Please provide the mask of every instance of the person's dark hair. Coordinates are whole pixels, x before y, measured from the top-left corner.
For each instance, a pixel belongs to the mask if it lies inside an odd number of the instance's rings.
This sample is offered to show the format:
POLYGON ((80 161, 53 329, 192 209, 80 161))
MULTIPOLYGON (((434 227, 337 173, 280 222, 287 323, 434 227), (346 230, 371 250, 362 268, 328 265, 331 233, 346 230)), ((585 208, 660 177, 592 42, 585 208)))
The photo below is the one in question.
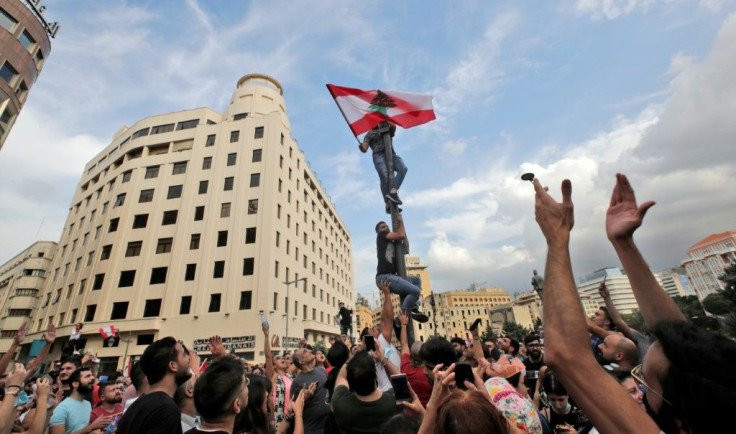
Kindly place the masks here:
POLYGON ((142 369, 140 361, 134 363, 131 369, 131 382, 136 390, 136 391, 140 392, 141 388, 144 386, 145 376, 142 369))
POLYGON ((489 357, 495 362, 499 360, 502 355, 502 354, 498 348, 494 346, 494 348, 490 350, 490 355, 489 357))
POLYGON ((197 411, 205 421, 217 422, 223 420, 227 415, 232 402, 243 392, 244 370, 242 363, 234 358, 228 356, 223 357, 209 365, 196 382, 194 390, 194 402, 197 411))
POLYGON ((537 335, 532 333, 532 334, 527 335, 524 339, 524 344, 527 345, 532 342, 535 341, 539 341, 541 344, 541 338, 537 335))
POLYGON ((269 431, 269 423, 268 416, 263 409, 263 405, 266 398, 267 391, 270 387, 267 383, 271 382, 264 377, 252 374, 245 375, 250 381, 248 388, 248 401, 243 418, 241 427, 248 433, 261 434, 267 434, 269 431))
POLYGON ((77 369, 78 368, 82 366, 82 361, 80 357, 75 355, 76 356, 71 356, 66 358, 62 358, 60 361, 60 365, 62 365, 66 363, 71 363, 75 365, 77 369))
POLYGON ((491 351, 483 342, 479 341, 475 342, 472 344, 475 345, 477 344, 481 346, 483 353, 484 358, 487 359, 491 356, 491 351))
POLYGON ((416 434, 420 427, 420 419, 401 413, 394 416, 390 419, 387 422, 383 427, 382 434, 416 434))
POLYGON ((327 381, 325 383, 325 387, 329 392, 331 397, 337 377, 341 368, 348 358, 350 353, 348 347, 341 341, 337 340, 331 347, 325 356, 332 367, 327 377, 327 381))
POLYGON ((105 391, 108 387, 117 387, 116 383, 114 382, 107 381, 99 384, 98 394, 98 398, 102 401, 102 396, 104 395, 105 391))
POLYGON ((520 384, 521 376, 521 372, 517 372, 517 373, 505 379, 515 388, 518 388, 520 384))
POLYGON ((439 409, 434 430, 436 434, 445 433, 450 434, 473 433, 508 433, 510 429, 510 424, 500 411, 489 401, 487 395, 478 391, 462 391, 457 389, 447 396, 443 400, 438 406, 439 409))
POLYGON ((542 384, 546 394, 554 394, 560 396, 567 396, 569 395, 565 387, 558 380, 555 375, 552 371, 547 371, 542 384))
POLYGON ((654 326, 651 332, 657 340, 669 362, 669 368, 664 377, 659 379, 663 390, 658 392, 673 405, 663 404, 658 414, 662 418, 677 418, 683 425, 682 429, 687 432, 717 432, 722 430, 723 416, 731 413, 736 401, 736 372, 731 368, 736 357, 736 343, 721 335, 715 334, 684 321, 661 321, 654 326))
POLYGON ((379 226, 382 224, 384 224, 387 222, 383 221, 379 221, 376 225, 375 227, 375 231, 377 234, 379 230, 379 226))
POLYGON ((177 361, 178 355, 176 348, 177 341, 172 337, 165 337, 154 342, 147 347, 141 357, 140 362, 142 369, 146 376, 150 385, 158 383, 165 377, 168 371, 168 364, 173 361, 177 361))
POLYGON ((347 380, 351 390, 361 396, 366 396, 373 392, 376 388, 376 384, 377 374, 374 360, 367 351, 358 351, 347 364, 347 380))
POLYGON ((362 337, 367 335, 371 335, 370 327, 364 327, 361 332, 360 335, 361 340, 362 338, 362 337))
POLYGON ((510 347, 513 347, 513 351, 511 351, 511 356, 515 356, 517 355, 520 348, 520 345, 518 340, 510 336, 507 336, 510 341, 510 347))
POLYGON ((467 345, 465 340, 459 337, 453 337, 450 341, 451 344, 456 343, 461 344, 459 345, 465 346, 467 345))
POLYGON ((629 378, 632 378, 631 372, 628 370, 622 370, 618 369, 618 370, 607 371, 608 374, 612 377, 620 384, 622 383, 629 378))
POLYGON ((607 308, 608 307, 602 306, 598 309, 605 313, 605 318, 613 327, 613 323, 612 318, 607 308))
POLYGON ((77 389, 71 385, 75 382, 81 382, 81 376, 83 372, 92 370, 89 368, 91 367, 83 367, 85 366, 77 368, 70 376, 69 379, 69 385, 70 385, 72 389, 77 389))
POLYGON ((421 346, 420 355, 427 365, 436 365, 442 363, 446 369, 447 368, 456 361, 456 354, 454 349, 450 343, 445 338, 439 337, 431 337, 421 346))

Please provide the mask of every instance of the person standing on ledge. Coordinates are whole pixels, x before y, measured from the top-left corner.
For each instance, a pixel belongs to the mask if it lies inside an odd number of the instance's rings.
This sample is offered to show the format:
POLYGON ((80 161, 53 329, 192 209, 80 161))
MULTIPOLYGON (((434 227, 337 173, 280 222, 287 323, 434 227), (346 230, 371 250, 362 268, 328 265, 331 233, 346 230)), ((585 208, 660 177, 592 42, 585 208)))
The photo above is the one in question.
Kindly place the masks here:
MULTIPOLYGON (((399 205, 403 204, 398 195, 398 191, 408 170, 402 159, 395 152, 393 148, 393 168, 395 175, 391 186, 388 185, 388 168, 386 160, 384 143, 382 135, 376 126, 365 135, 362 143, 358 146, 362 153, 366 153, 369 147, 372 149, 372 155, 374 166, 379 176, 381 191, 386 208, 386 214, 390 213, 389 200, 399 205)), ((393 137, 396 130, 396 125, 390 123, 389 130, 390 137, 393 137)))

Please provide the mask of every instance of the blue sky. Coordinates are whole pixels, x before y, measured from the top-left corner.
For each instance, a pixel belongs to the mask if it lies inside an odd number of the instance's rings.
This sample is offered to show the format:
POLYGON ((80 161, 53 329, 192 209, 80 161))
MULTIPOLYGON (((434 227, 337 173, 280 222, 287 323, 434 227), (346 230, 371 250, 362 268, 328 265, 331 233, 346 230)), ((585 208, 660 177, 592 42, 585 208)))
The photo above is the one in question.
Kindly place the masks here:
POLYGON ((688 247, 711 233, 733 230, 735 169, 736 113, 736 1, 581 0, 556 2, 324 1, 298 2, 46 0, 46 17, 62 24, 50 56, 0 156, 0 263, 38 239, 58 240, 73 191, 85 163, 105 146, 118 129, 146 116, 202 106, 224 111, 239 76, 253 72, 269 73, 283 83, 292 132, 352 233, 357 291, 374 292, 375 248, 373 225, 385 217, 371 158, 358 152, 356 142, 323 85, 327 83, 370 89, 378 88, 433 94, 437 121, 396 134, 395 147, 410 169, 401 191, 412 252, 429 265, 435 292, 467 287, 473 282, 502 287, 512 293, 529 289, 532 269, 544 270, 545 243, 534 221, 532 186, 519 180, 519 174, 532 170, 559 197, 559 182, 568 176, 573 182, 576 224, 571 245, 576 275, 619 264, 604 234, 604 215, 616 171, 628 174, 641 200, 657 200, 637 238, 653 269, 679 265, 688 247))

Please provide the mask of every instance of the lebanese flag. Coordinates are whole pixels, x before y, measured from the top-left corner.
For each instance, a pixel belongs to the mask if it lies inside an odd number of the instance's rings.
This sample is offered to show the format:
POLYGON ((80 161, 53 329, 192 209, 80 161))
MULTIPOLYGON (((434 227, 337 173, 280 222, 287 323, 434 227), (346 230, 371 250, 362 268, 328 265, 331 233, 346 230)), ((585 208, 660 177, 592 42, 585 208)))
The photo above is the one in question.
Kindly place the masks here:
POLYGON ((209 364, 208 360, 206 359, 205 359, 200 366, 199 371, 199 373, 203 373, 207 368, 209 364))
POLYGON ((117 333, 113 325, 111 325, 99 329, 100 334, 102 335, 103 339, 107 339, 111 337, 117 337, 117 333))
POLYGON ((427 95, 396 91, 370 90, 366 91, 354 88, 343 87, 327 84, 327 87, 350 127, 355 137, 370 130, 383 121, 388 121, 406 129, 423 124, 435 119, 432 103, 432 95, 427 95))

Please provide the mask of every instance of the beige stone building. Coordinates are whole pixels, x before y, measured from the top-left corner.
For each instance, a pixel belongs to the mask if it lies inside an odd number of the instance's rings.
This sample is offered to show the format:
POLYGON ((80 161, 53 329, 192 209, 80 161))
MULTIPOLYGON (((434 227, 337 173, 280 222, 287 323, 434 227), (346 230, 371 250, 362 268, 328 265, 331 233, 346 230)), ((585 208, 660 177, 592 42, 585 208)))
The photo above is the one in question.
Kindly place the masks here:
POLYGON ((26 101, 30 90, 36 81, 50 52, 51 46, 49 37, 54 37, 59 28, 58 23, 49 23, 44 16, 45 7, 38 7, 38 1, 0 0, 0 60, 0 150, 3 145, 22 108, 26 101))
POLYGON ((304 336, 311 342, 327 341, 328 335, 340 333, 334 320, 340 300, 353 307, 355 301, 351 236, 290 133, 282 87, 274 78, 252 73, 240 79, 225 114, 202 108, 148 117, 118 131, 110 144, 88 163, 76 189, 56 255, 32 329, 37 338, 49 322, 58 324, 60 340, 69 336, 74 321, 83 321, 87 347, 96 350, 106 367, 128 366, 124 356, 139 356, 152 340, 171 335, 206 355, 206 340, 215 333, 222 336, 228 349, 249 360, 263 360, 259 310, 268 317, 276 349, 283 349, 286 334, 291 348, 304 336), (119 347, 103 347, 98 328, 113 324, 122 337, 119 347))
POLYGON ((372 309, 368 306, 364 305, 358 305, 356 308, 355 315, 356 327, 355 325, 354 335, 356 336, 366 327, 371 327, 373 324, 373 313, 372 309))
POLYGON ((656 272, 655 277, 662 287, 671 297, 693 295, 690 290, 689 280, 683 267, 676 267, 656 272))
POLYGON ((405 261, 407 273, 409 275, 414 275, 420 277, 422 283, 421 292, 421 297, 428 297, 432 292, 432 288, 427 264, 422 264, 420 258, 416 256, 405 256, 405 261))
POLYGON ((529 310, 527 307, 518 305, 514 303, 510 303, 497 306, 495 306, 490 309, 489 316, 491 320, 491 326, 496 332, 500 334, 503 328, 504 323, 508 321, 517 323, 530 330, 533 329, 535 318, 531 315, 529 310))
POLYGON ((4 354, 9 348, 16 334, 23 322, 27 322, 29 327, 35 310, 49 274, 49 270, 57 247, 57 243, 46 241, 38 241, 0 266, 0 354, 4 354))
POLYGON ((736 262, 736 231, 727 231, 722 233, 712 234, 688 248, 687 253, 688 259, 683 261, 681 265, 686 271, 690 287, 701 300, 712 294, 724 289, 724 283, 717 278, 729 267, 736 262))
MULTIPOLYGON (((598 292, 598 288, 601 282, 605 281, 607 287, 613 303, 619 313, 626 314, 632 313, 638 306, 631 287, 628 277, 618 268, 605 268, 586 275, 580 279, 577 288, 582 300, 583 295, 589 296, 591 300, 602 307, 604 303, 598 292)), ((585 309, 585 303, 583 305, 585 309)))

